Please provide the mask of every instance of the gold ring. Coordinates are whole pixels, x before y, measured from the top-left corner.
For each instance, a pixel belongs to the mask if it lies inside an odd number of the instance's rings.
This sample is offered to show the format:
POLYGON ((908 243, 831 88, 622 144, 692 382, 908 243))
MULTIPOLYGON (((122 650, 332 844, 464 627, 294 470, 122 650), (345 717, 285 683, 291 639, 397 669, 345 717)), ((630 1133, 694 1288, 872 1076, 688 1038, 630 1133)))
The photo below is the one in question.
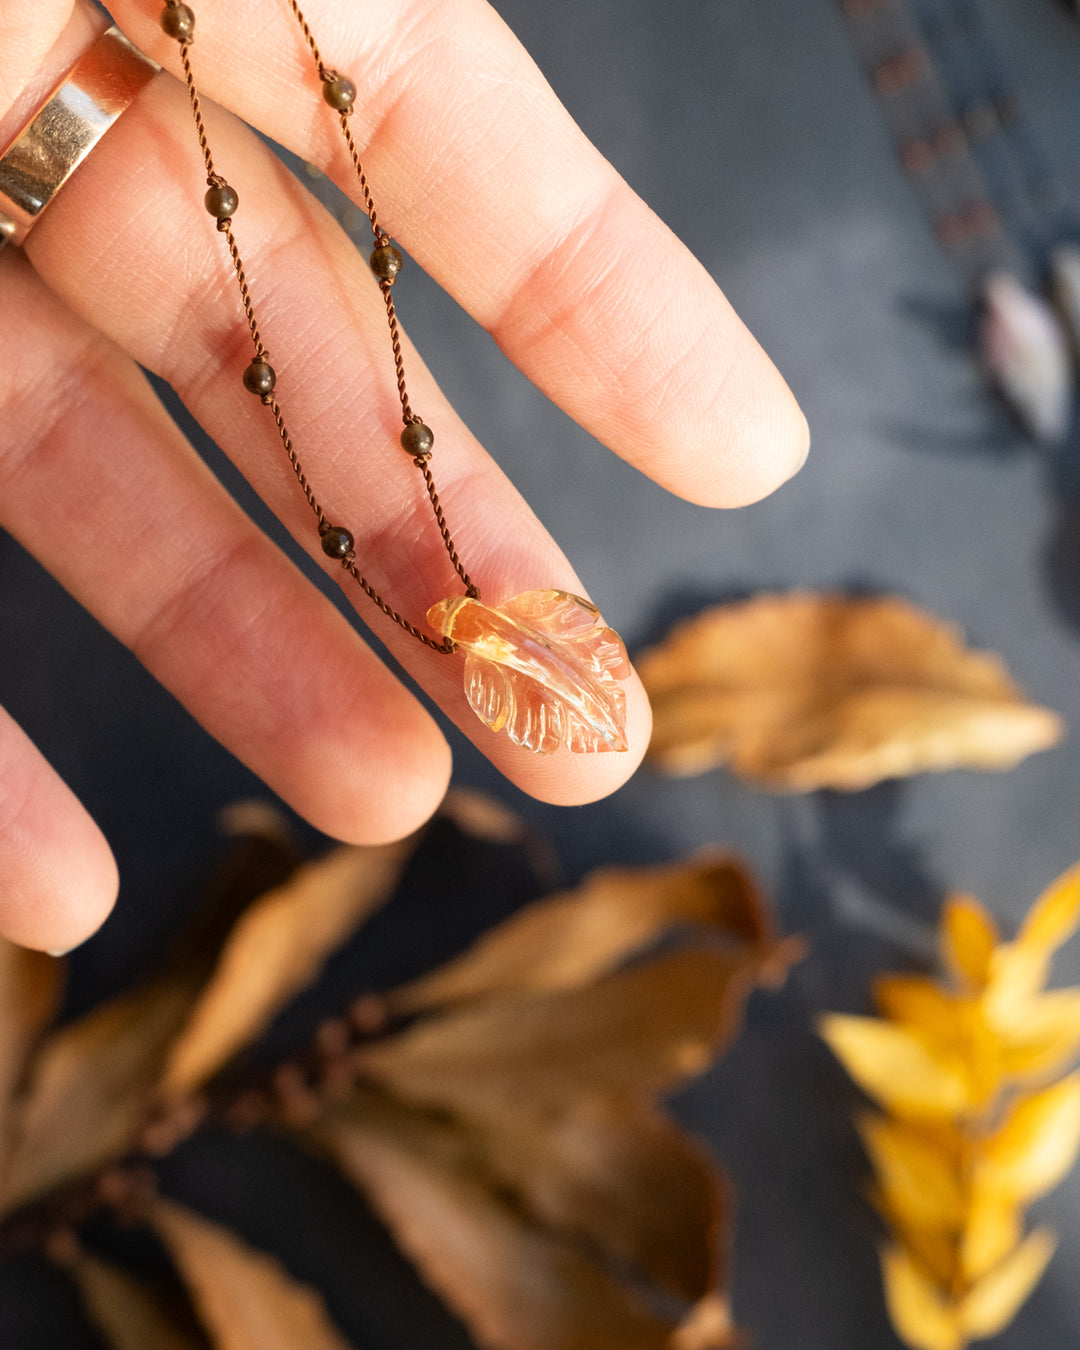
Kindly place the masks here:
POLYGON ((0 156, 0 246, 8 242, 20 245, 59 190, 159 67, 135 48, 115 26, 105 31, 85 52, 0 156))

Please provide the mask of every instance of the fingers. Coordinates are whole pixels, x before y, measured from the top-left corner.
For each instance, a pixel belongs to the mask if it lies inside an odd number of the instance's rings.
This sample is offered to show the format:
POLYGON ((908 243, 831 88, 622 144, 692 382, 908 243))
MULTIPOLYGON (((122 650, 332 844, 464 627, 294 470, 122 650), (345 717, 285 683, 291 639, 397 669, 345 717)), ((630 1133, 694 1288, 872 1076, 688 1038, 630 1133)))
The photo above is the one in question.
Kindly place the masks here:
MULTIPOLYGON (((241 512, 186 443, 131 361, 65 309, 14 251, 0 255, 8 356, 0 369, 0 524, 23 542, 213 733, 310 821, 332 835, 361 843, 398 837, 419 826, 435 809, 449 780, 449 750, 435 724, 338 614, 241 512)), ((73 852, 85 846, 86 829, 70 841, 73 852)))
MULTIPOLYGON (((347 72, 361 90, 352 123, 384 222, 418 260, 478 319, 529 377, 594 435, 671 490, 706 505, 741 505, 769 493, 801 465, 809 442, 805 422, 785 383, 705 272, 587 141, 493 9, 481 0, 420 0, 373 8, 342 0, 305 0, 303 8, 329 66, 347 72)), ((196 9, 195 51, 202 88, 277 140, 328 170, 355 198, 356 186, 332 113, 322 104, 310 54, 286 5, 221 4, 208 0, 196 9)), ((176 71, 177 50, 135 0, 118 0, 111 8, 134 39, 176 71)))
POLYGON ((116 898, 118 883, 116 868, 109 847, 92 819, 11 718, 0 708, 0 829, 0 935, 18 944, 47 951, 63 951, 85 940, 104 921, 116 898))
MULTIPOLYGON (((349 240, 249 130, 205 106, 215 160, 242 196, 235 224, 264 338, 279 374, 277 391, 305 471, 331 519, 354 532, 360 568, 389 602, 418 625, 434 600, 461 592, 418 474, 398 445, 401 417, 381 295, 349 240)), ((163 74, 143 92, 53 203, 28 240, 26 253, 55 292, 144 364, 162 374, 305 546, 321 559, 313 518, 285 456, 272 415, 243 389, 240 375, 253 353, 227 251, 200 203, 205 177, 184 91, 163 74)), ((485 596, 495 600, 541 585, 581 590, 569 564, 497 468, 464 429, 406 342, 405 358, 413 404, 436 431, 435 472, 457 546, 485 596)), ((530 793, 556 802, 579 803, 605 795, 625 781, 645 751, 651 719, 637 680, 629 684, 631 752, 625 755, 535 757, 482 727, 465 704, 461 659, 433 654, 384 618, 346 577, 346 593, 397 657, 507 775, 530 793)), ((201 512, 189 493, 189 549, 175 566, 210 577, 218 630, 233 633, 233 647, 254 644, 249 664, 278 708, 290 698, 287 684, 279 691, 285 642, 304 653, 304 600, 292 594, 271 613, 255 545, 235 546, 235 522, 201 512)), ((142 460, 157 454, 162 432, 123 460, 116 490, 122 500, 143 502, 164 536, 163 513, 179 487, 158 481, 142 460), (138 494, 123 485, 138 478, 138 494)), ((184 684, 167 667, 191 642, 158 643, 136 623, 116 629, 190 705, 205 686, 203 673, 184 684)), ((103 577, 94 577, 92 605, 101 613, 103 577)), ((341 697, 358 701, 357 686, 343 684, 341 697)), ((214 733, 236 744, 220 719, 214 733)))

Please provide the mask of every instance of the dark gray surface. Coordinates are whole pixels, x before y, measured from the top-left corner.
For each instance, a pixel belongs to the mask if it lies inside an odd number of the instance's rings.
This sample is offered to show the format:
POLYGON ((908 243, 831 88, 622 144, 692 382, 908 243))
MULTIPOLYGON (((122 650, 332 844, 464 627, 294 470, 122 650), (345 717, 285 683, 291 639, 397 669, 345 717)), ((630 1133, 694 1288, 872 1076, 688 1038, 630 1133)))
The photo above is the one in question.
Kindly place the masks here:
MULTIPOLYGON (((435 289, 409 280, 408 328, 464 415, 564 544, 591 592, 633 647, 707 600, 795 586, 896 590, 961 625, 975 644, 999 650, 1030 693, 1080 727, 1080 442, 1049 453, 1025 443, 987 393, 966 352, 967 300, 907 189, 830 0, 499 0, 498 5, 589 134, 705 262, 790 380, 810 419, 815 445, 803 474, 768 501, 735 513, 715 514, 675 501, 598 447, 543 400, 435 289)), ((680 1098, 679 1111, 727 1159, 741 1190, 735 1310, 762 1350, 885 1350, 897 1344, 884 1319, 872 1248, 874 1225, 857 1200, 861 1162, 846 1118, 853 1096, 809 1031, 823 1008, 861 1009, 869 975, 925 958, 939 899, 954 887, 978 893, 1008 929, 1043 885, 1080 855, 1077 809, 1080 758, 1075 739, 1003 776, 958 773, 882 787, 860 796, 772 800, 719 775, 672 784, 644 772, 606 804, 560 812, 497 788, 553 836, 571 878, 600 863, 674 857, 715 841, 743 850, 774 895, 784 927, 810 936, 813 952, 781 994, 755 996, 746 1035, 725 1063, 680 1098)), ((215 808, 256 785, 6 539, 0 544, 0 697, 52 757, 114 841, 125 879, 117 914, 74 963, 76 1005, 122 982, 162 940, 208 850, 215 808)), ((1080 27, 1058 0, 986 0, 985 11, 1054 163, 1080 202, 1080 27)), ((1000 1346, 1065 1350, 1080 1341, 1080 1311, 1071 1276, 1080 1253, 1080 1181, 1069 1182, 1044 1207, 1064 1241, 1042 1287, 1000 1346)), ((385 1347, 459 1344, 434 1311, 405 1297, 400 1322, 370 1289, 347 1296, 358 1344, 385 1347)), ((459 747, 458 781, 497 786, 477 752, 459 747)), ((327 1199, 324 1220, 352 1252, 344 1220, 327 1199)), ((385 1251, 374 1284, 397 1289, 385 1251)), ((1080 979, 1080 958, 1066 952, 1062 977, 1080 979)), ((12 1306, 0 1280, 0 1342, 12 1306)), ((198 1153, 177 1165, 198 1174, 198 1153)))

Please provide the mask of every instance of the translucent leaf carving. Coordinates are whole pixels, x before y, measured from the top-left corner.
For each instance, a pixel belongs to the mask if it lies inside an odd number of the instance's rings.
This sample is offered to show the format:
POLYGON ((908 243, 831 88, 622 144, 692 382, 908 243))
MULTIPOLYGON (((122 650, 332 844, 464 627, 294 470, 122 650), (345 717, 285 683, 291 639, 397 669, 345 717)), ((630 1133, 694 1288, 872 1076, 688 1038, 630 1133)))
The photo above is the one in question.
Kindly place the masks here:
POLYGON ((619 635, 604 625, 598 610, 585 599, 555 589, 524 592, 493 607, 469 597, 446 599, 430 607, 428 623, 466 652, 464 680, 467 698, 476 716, 494 731, 504 730, 513 743, 545 755, 563 746, 575 752, 625 751, 625 695, 618 682, 628 677, 630 668, 619 635))

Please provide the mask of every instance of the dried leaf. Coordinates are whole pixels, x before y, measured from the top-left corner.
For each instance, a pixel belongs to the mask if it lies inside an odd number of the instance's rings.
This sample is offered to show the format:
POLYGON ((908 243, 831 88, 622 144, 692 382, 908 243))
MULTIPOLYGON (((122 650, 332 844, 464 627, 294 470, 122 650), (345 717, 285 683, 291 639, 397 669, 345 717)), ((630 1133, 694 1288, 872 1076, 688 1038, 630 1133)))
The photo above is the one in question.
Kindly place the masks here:
POLYGON ((993 1009, 994 1018, 991 1025, 1003 1041, 1003 1070, 1009 1078, 1025 1082, 1041 1082, 1070 1064, 1080 1051, 1080 989, 1060 989, 1009 1006, 1007 1019, 1000 1008, 993 1009))
POLYGON ((875 1115, 865 1117, 858 1122, 860 1135, 874 1168, 884 1201, 889 1211, 895 1213, 914 1226, 928 1226, 940 1229, 961 1226, 965 1217, 966 1200, 957 1171, 957 1141, 955 1131, 923 1129, 875 1115))
POLYGON ((317 975, 326 959, 355 931, 359 924, 389 899, 420 837, 416 833, 404 840, 376 847, 342 847, 298 869, 286 882, 257 899, 236 923, 220 955, 217 967, 170 1052, 161 1080, 161 1095, 179 1097, 206 1082, 238 1051, 258 1037, 278 1011, 317 975))
POLYGON ((533 1223, 518 1205, 502 1197, 477 1163, 470 1131, 458 1121, 421 1116, 376 1093, 369 1093, 325 1116, 317 1128, 317 1139, 332 1153, 347 1176, 364 1191, 423 1276, 467 1324, 479 1345, 495 1350, 629 1350, 665 1350, 672 1325, 648 1311, 640 1297, 565 1237, 533 1223))
POLYGON ((161 1068, 162 1056, 198 994, 199 976, 178 974, 153 981, 115 998, 48 1036, 35 1058, 24 1094, 17 1102, 12 1119, 12 1148, 0 1193, 0 1211, 27 1201, 48 1189, 90 1171, 125 1151, 145 1116, 161 1068))
POLYGON ((985 1275, 971 1288, 959 1305, 960 1323, 967 1337, 984 1338, 996 1335, 1010 1323, 1041 1278, 1056 1249, 1056 1238, 1048 1229, 1040 1229, 1035 1231, 1008 1257, 985 1275))
POLYGON ((0 1157, 7 1132, 9 1100, 12 1092, 19 1080, 30 1052, 41 1032, 53 1016, 59 1003, 63 973, 63 963, 43 953, 26 949, 0 938, 0 1157))
POLYGON ((943 1044, 952 1044, 966 1034, 972 1019, 978 1012, 978 1005, 973 999, 942 988, 936 981, 922 975, 886 975, 875 980, 873 987, 874 1001, 883 1017, 916 1033, 925 1040, 943 1044))
POLYGON ((717 1171, 703 1152, 663 1116, 653 1110, 622 1103, 597 1102, 556 1115, 536 1116, 523 1112, 493 1113, 474 1123, 478 1149, 482 1146, 484 1166, 499 1187, 516 1197, 541 1224, 608 1254, 616 1264, 690 1303, 707 1295, 722 1279, 722 1239, 727 1231, 727 1204, 717 1171))
POLYGON ((551 589, 525 592, 492 607, 468 596, 439 601, 428 610, 427 619, 434 629, 463 648, 466 654, 464 676, 468 702, 478 717, 494 731, 505 730, 510 741, 540 754, 552 753, 564 745, 576 752, 625 751, 625 693, 618 684, 631 674, 625 651, 617 633, 604 625, 599 612, 589 601, 562 591, 551 589))
POLYGON ((946 902, 940 924, 942 957, 945 966, 963 986, 975 991, 981 990, 990 979, 993 951, 999 940, 999 934, 995 923, 982 905, 973 897, 965 895, 953 895, 946 902))
POLYGON ((218 1350, 349 1350, 348 1343, 331 1323, 322 1300, 314 1290, 289 1276, 276 1259, 245 1244, 233 1233, 172 1202, 157 1199, 150 1210, 149 1221, 169 1251, 218 1350))
POLYGON ((482 938, 457 959, 387 996, 387 1005, 395 1014, 412 1013, 438 1006, 519 991, 566 988, 587 983, 657 937, 665 928, 679 923, 707 926, 763 951, 773 938, 765 904, 749 873, 736 857, 720 855, 686 863, 648 868, 606 868, 595 871, 577 889, 530 904, 482 938))
POLYGON ((819 1021, 819 1032, 859 1086, 887 1109, 905 1118, 930 1121, 949 1121, 967 1105, 970 1099, 970 1087, 960 1067, 938 1058, 924 1040, 907 1029, 870 1018, 829 1013, 819 1021))
POLYGON ((87 1252, 80 1252, 68 1270, 78 1287, 89 1318, 112 1350, 183 1350, 207 1350, 208 1342, 197 1330, 185 1327, 178 1316, 175 1302, 166 1298, 121 1268, 87 1252))
POLYGON ((959 1250, 960 1270, 966 1283, 976 1282, 1018 1246, 1022 1238, 1023 1222, 1021 1209, 1015 1200, 996 1191, 985 1190, 976 1186, 971 1197, 970 1207, 961 1237, 959 1250))
POLYGON ((737 775, 778 791, 806 791, 824 787, 857 790, 884 778, 958 767, 1003 769, 1061 739, 1062 720, 1053 712, 1026 704, 997 657, 965 649, 956 630, 911 605, 894 598, 865 600, 826 595, 792 594, 759 597, 746 603, 717 607, 677 627, 662 645, 645 653, 637 664, 655 711, 651 758, 665 772, 690 775, 727 762, 737 775))
POLYGON ((754 982, 758 962, 753 957, 706 949, 685 949, 608 976, 592 986, 502 998, 420 1022, 397 1035, 359 1048, 352 1057, 357 1070, 416 1104, 447 1109, 467 1116, 509 1109, 539 1113, 598 1096, 653 1096, 702 1071, 735 1031, 744 1000, 754 982))
POLYGON ((670 1339, 670 1350, 734 1350, 744 1343, 733 1323, 730 1305, 727 1299, 715 1294, 701 1300, 682 1323, 676 1328, 670 1339))
POLYGON ((1013 1107, 1004 1123, 985 1143, 982 1160, 984 1186, 1009 1195, 1016 1201, 1026 1203, 1051 1190, 1071 1171, 1080 1148, 1080 1074, 1074 1074, 1041 1092, 1021 1099, 1013 1107))
POLYGON ((932 1281, 919 1270, 906 1251, 898 1247, 890 1247, 881 1254, 882 1273, 890 1319, 900 1336, 912 1350, 960 1350, 965 1343, 955 1312, 932 1281))
POLYGON ((1054 951, 1074 934, 1080 924, 1080 864, 1076 864, 1056 879, 1039 897, 1023 921, 1016 940, 1020 947, 1046 951, 1054 951))

